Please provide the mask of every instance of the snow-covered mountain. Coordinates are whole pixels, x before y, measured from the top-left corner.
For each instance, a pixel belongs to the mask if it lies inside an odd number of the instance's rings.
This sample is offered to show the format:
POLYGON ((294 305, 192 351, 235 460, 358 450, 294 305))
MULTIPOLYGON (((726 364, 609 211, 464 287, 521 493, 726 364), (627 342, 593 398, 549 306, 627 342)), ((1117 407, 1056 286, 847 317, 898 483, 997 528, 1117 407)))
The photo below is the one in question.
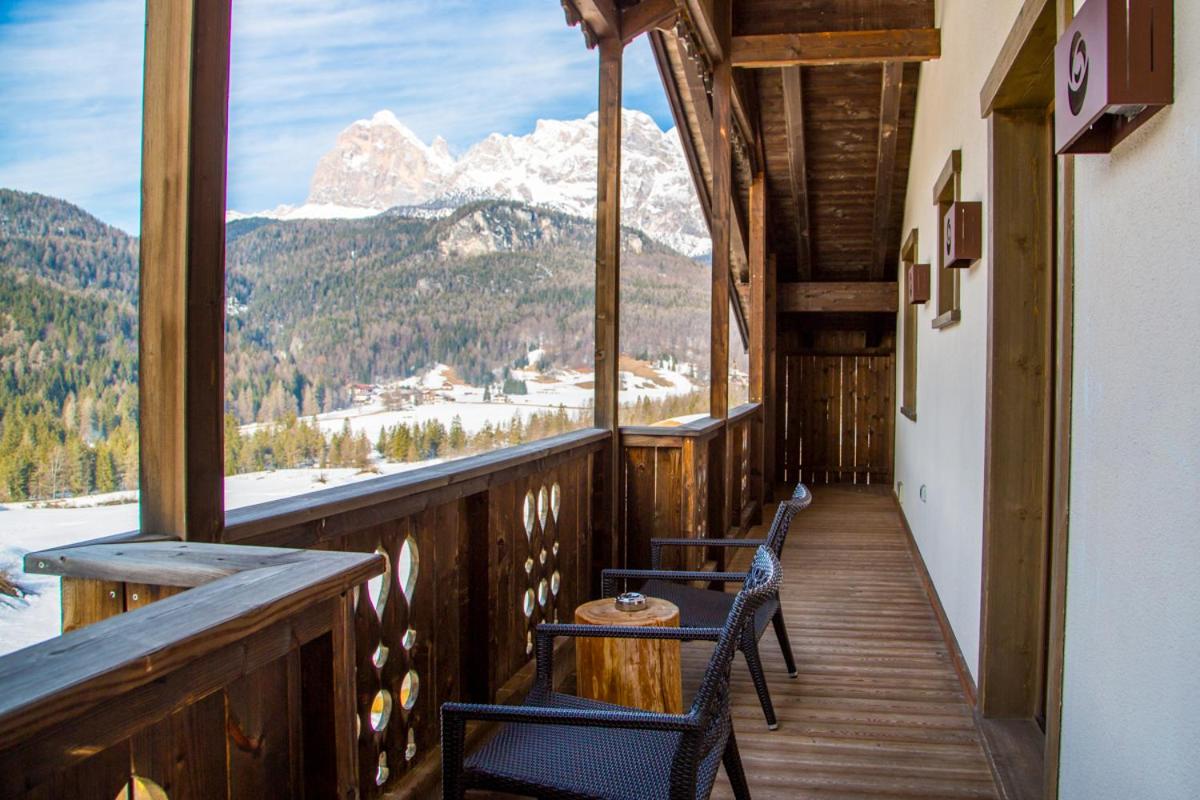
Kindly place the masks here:
MULTIPOLYGON (((368 216, 397 206, 422 207, 432 212, 482 198, 516 200, 586 217, 594 216, 596 192, 597 114, 573 121, 539 120, 533 133, 523 136, 492 134, 456 159, 440 136, 427 145, 389 111, 380 111, 368 120, 359 120, 340 133, 332 149, 321 158, 312 178, 307 203, 298 207, 283 206, 259 215, 285 219, 355 217, 368 216)), ((712 249, 676 129, 663 132, 649 115, 628 109, 623 112, 622 187, 623 222, 686 254, 699 257, 712 249)), ((248 215, 231 212, 231 218, 248 215)))

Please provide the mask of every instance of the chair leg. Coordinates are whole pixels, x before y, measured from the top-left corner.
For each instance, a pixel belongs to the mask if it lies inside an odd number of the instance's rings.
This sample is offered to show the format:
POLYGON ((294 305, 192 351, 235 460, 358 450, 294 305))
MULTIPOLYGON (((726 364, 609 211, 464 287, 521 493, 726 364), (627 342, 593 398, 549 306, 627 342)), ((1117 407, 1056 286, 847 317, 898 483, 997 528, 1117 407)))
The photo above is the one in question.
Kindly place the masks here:
POLYGON ((782 611, 782 606, 776 609, 772 619, 775 632, 778 639, 790 678, 797 678, 798 672, 786 628, 782 611))
POLYGON ((727 776, 731 784, 735 800, 750 800, 750 793, 733 730, 731 728, 723 756, 723 762, 727 776))
POLYGON ((769 730, 777 730, 778 724, 764 674, 756 637, 752 626, 748 626, 742 640, 742 650, 745 658, 758 696, 763 709, 767 724, 769 730))

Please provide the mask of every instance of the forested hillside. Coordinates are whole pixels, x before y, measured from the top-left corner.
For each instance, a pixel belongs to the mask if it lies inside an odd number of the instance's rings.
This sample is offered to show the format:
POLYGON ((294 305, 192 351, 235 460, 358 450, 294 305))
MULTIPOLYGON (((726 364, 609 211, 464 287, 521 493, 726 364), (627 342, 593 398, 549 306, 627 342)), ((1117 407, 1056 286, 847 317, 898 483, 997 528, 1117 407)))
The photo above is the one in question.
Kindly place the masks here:
MULTIPOLYGON (((487 202, 465 206, 443 220, 417 220, 386 214, 365 220, 237 221, 228 225, 226 403, 234 422, 273 421, 340 407, 348 402, 347 384, 400 378, 441 361, 475 384, 494 380, 535 346, 544 350, 546 366, 591 366, 595 230, 591 221, 508 202, 487 202)), ((0 189, 0 500, 41 498, 133 487, 136 483, 136 362, 137 240, 61 200, 0 189)), ((700 364, 707 363, 707 269, 633 231, 626 232, 622 268, 622 350, 643 358, 665 356, 700 364)))
MULTIPOLYGON (((348 383, 402 377, 435 363, 446 363, 468 382, 483 384, 535 346, 546 350, 549 366, 590 365, 593 351, 594 233, 591 221, 510 203, 492 202, 465 206, 446 219, 432 222, 388 216, 363 220, 262 222, 253 219, 231 223, 229 231, 230 304, 228 388, 234 411, 242 421, 277 416, 278 408, 250 407, 260 397, 272 404, 280 392, 262 384, 268 378, 305 405, 303 380, 313 381, 311 400, 317 409, 330 407, 329 393, 348 383)), ((623 350, 638 356, 670 355, 681 361, 707 363, 707 277, 703 267, 630 231, 622 264, 623 350)))

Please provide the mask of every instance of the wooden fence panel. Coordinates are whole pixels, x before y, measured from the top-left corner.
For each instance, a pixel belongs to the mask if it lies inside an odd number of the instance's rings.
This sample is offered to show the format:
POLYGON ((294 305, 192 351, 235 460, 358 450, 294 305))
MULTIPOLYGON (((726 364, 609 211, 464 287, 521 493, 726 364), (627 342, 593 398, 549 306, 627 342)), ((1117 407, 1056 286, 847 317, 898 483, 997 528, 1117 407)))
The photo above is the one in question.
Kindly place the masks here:
POLYGON ((837 483, 889 483, 893 473, 893 385, 894 355, 828 355, 792 354, 784 357, 787 380, 785 396, 787 407, 784 413, 782 475, 788 483, 801 480, 810 484, 837 483))

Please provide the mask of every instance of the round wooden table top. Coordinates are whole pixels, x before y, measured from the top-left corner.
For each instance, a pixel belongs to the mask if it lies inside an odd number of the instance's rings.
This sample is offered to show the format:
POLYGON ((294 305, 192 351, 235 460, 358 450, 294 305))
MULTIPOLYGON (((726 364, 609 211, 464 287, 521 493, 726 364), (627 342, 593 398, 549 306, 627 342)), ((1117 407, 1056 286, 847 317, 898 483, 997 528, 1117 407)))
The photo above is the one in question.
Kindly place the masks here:
POLYGON ((580 605, 575 612, 575 623, 610 626, 617 625, 641 627, 679 627, 679 609, 674 603, 658 598, 646 597, 647 604, 645 608, 630 612, 618 609, 613 598, 603 598, 580 605))

